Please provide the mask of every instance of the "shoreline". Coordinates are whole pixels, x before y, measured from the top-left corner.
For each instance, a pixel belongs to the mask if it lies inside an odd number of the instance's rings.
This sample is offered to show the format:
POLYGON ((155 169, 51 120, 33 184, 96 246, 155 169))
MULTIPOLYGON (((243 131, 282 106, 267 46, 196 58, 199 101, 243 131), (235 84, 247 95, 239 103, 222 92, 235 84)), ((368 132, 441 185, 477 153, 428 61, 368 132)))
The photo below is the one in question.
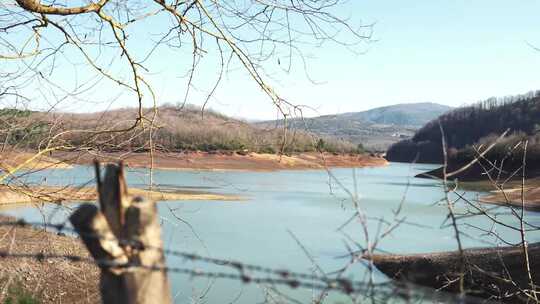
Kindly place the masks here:
MULTIPOLYGON (((97 200, 97 192, 95 188, 91 187, 85 187, 81 188, 73 187, 54 187, 50 186, 32 187, 14 187, 0 186, 0 211, 13 208, 30 205, 36 203, 56 203, 56 204, 85 202, 97 200)), ((138 188, 129 188, 129 194, 132 196, 143 196, 158 203, 164 201, 243 201, 246 199, 236 195, 220 194, 198 191, 183 191, 179 190, 169 191, 156 189, 152 191, 138 188)))
POLYGON ((0 168, 7 171, 23 169, 27 170, 56 169, 69 169, 73 167, 71 164, 53 157, 45 155, 37 151, 25 151, 11 150, 9 151, 5 151, 0 154, 0 168))
MULTIPOLYGON (((484 177, 480 178, 472 179, 471 178, 460 181, 461 188, 475 191, 491 193, 480 196, 478 200, 481 203, 501 206, 523 208, 526 210, 531 211, 540 212, 540 177, 533 175, 534 176, 525 180, 525 186, 523 189, 523 195, 524 199, 522 203, 522 196, 521 179, 515 179, 508 181, 505 185, 507 188, 502 191, 497 189, 490 180, 484 177)), ((416 175, 415 177, 420 178, 441 179, 438 175, 442 168, 438 168, 433 170, 416 175)))
POLYGON ((486 195, 479 197, 479 202, 489 204, 511 207, 523 208, 526 210, 531 211, 540 212, 540 181, 537 181, 536 185, 532 187, 528 186, 524 189, 523 194, 523 203, 522 200, 522 193, 521 188, 515 188, 505 189, 504 193, 500 191, 496 191, 492 192, 493 194, 486 195))
POLYGON ((51 156, 67 164, 90 165, 96 159, 105 163, 122 161, 129 168, 150 168, 164 170, 170 170, 187 171, 192 170, 218 172, 224 171, 253 172, 268 172, 284 170, 314 170, 328 168, 346 168, 353 167, 357 168, 386 166, 388 162, 383 158, 366 155, 360 155, 321 153, 314 152, 294 154, 290 156, 273 154, 222 152, 211 153, 207 152, 155 152, 152 160, 149 152, 124 154, 120 152, 96 154, 85 152, 57 152, 51 156))

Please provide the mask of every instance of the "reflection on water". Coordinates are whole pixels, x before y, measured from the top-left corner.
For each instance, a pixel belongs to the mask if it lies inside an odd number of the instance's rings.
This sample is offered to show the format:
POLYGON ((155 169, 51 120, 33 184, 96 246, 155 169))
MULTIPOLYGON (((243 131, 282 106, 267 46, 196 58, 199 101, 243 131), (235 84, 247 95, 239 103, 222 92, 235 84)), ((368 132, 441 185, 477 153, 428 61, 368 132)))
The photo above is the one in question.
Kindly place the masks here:
MULTIPOLYGON (((387 167, 356 169, 336 169, 331 171, 346 189, 342 189, 325 171, 231 172, 212 172, 155 170, 154 180, 157 185, 166 188, 200 190, 218 193, 235 194, 250 198, 246 203, 189 201, 160 203, 159 210, 163 227, 163 239, 168 248, 277 268, 312 273, 314 266, 299 245, 291 236, 291 232, 296 236, 321 268, 329 273, 343 266, 349 261, 340 257, 348 253, 347 245, 357 251, 355 243, 366 244, 360 223, 353 221, 342 231, 337 230, 354 214, 350 194, 358 194, 360 207, 370 218, 368 229, 371 240, 380 234, 379 218, 391 222, 396 218, 395 211, 402 210, 398 217, 405 222, 379 243, 381 252, 405 253, 455 250, 456 246, 452 231, 448 228, 441 228, 447 212, 445 204, 436 204, 445 197, 440 185, 432 180, 411 177, 423 170, 433 169, 437 166, 398 164, 391 164, 387 167)), ((265 297, 264 287, 225 280, 214 281, 202 278, 191 278, 181 274, 170 273, 176 303, 228 303, 238 298, 235 303, 261 303, 265 297)), ((77 167, 71 170, 51 170, 38 176, 27 176, 28 182, 55 184, 80 184, 92 182, 93 169, 85 167, 77 167)), ((32 221, 41 220, 61 222, 70 214, 70 209, 45 206, 41 209, 23 208, 6 212, 32 221)), ((473 228, 463 228, 470 237, 463 240, 465 247, 483 246, 494 241, 473 228)), ((143 187, 149 180, 147 170, 129 170, 127 183, 143 187)), ((288 295, 308 304, 313 294, 312 290, 294 290, 280 288, 288 295)), ((359 263, 347 272, 347 277, 357 280, 366 280, 364 267, 359 263)), ((168 264, 175 267, 209 267, 204 265, 194 265, 184 259, 168 256, 168 264)), ((477 226, 489 227, 490 222, 477 217, 464 220, 477 226)), ((499 227, 498 232, 508 239, 518 240, 519 235, 499 227)), ((535 213, 527 213, 528 220, 534 224, 540 224, 540 216, 535 213)), ((331 295, 329 303, 348 302, 344 296, 331 295)), ((517 221, 504 211, 498 218, 513 223, 517 221)), ((464 196, 473 199, 479 195, 475 192, 465 192, 464 196)), ((529 234, 529 241, 540 240, 540 236, 529 234)), ((457 203, 457 211, 463 211, 467 206, 457 203)), ((376 280, 386 280, 381 274, 376 273, 376 280)))

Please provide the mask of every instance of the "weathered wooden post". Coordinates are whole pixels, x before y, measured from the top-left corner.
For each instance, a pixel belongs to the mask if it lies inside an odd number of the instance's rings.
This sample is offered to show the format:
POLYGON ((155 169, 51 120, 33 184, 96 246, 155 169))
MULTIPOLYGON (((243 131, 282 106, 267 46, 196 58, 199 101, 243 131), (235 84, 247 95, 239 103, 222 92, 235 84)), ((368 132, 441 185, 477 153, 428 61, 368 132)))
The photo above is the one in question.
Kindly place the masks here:
POLYGON ((101 181, 99 165, 96 161, 96 177, 99 202, 99 208, 92 204, 85 204, 80 207, 71 215, 70 220, 91 254, 101 268, 100 289, 103 303, 128 303, 132 304, 171 303, 171 297, 167 273, 165 269, 165 258, 163 253, 160 229, 156 206, 154 202, 141 197, 129 197, 124 177, 122 164, 116 165, 107 165, 104 179, 101 181))

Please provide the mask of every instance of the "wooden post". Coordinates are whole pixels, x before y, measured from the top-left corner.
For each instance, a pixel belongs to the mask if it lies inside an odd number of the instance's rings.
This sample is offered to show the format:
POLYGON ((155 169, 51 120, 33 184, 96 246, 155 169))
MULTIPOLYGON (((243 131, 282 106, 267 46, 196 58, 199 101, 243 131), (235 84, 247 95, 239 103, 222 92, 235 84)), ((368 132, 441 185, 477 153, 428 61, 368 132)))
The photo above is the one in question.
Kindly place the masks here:
POLYGON ((99 201, 99 208, 92 204, 85 204, 80 207, 71 215, 70 220, 91 254, 101 268, 100 289, 103 303, 120 303, 139 304, 162 303, 167 304, 172 302, 167 274, 165 270, 165 258, 163 253, 160 226, 155 203, 142 197, 129 197, 124 177, 122 165, 107 165, 103 183, 100 176, 100 165, 96 162, 96 177, 99 201))

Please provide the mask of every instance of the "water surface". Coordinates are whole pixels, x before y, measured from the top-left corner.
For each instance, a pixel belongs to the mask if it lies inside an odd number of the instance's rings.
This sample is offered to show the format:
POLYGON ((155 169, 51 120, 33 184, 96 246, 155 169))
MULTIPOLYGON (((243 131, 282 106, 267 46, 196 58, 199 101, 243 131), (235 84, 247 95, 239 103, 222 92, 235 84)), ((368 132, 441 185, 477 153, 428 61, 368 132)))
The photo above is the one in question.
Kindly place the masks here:
MULTIPOLYGON (((448 212, 441 183, 433 180, 413 178, 417 173, 435 168, 434 166, 393 163, 386 167, 354 169, 333 169, 330 174, 323 170, 262 172, 228 172, 155 170, 153 178, 155 185, 190 190, 200 190, 244 196, 248 200, 240 202, 184 201, 160 203, 159 210, 163 225, 163 238, 167 248, 276 268, 312 273, 315 267, 301 247, 305 247, 318 265, 327 272, 337 270, 349 261, 341 257, 348 253, 348 248, 358 250, 366 244, 365 234, 358 220, 354 220, 341 231, 337 231, 356 211, 352 202, 356 196, 359 209, 369 217, 368 228, 370 242, 382 233, 386 226, 380 224, 380 218, 390 223, 400 220, 405 222, 379 243, 380 252, 409 253, 456 250, 456 242, 452 228, 441 228, 448 212), (300 241, 300 245, 292 235, 300 241)), ((178 273, 170 273, 176 303, 258 303, 273 294, 266 286, 246 285, 236 281, 194 278, 178 273)), ((27 176, 27 181, 35 183, 93 185, 93 168, 79 166, 69 170, 50 170, 27 176)), ((5 212, 32 221, 62 222, 75 206, 60 208, 46 205, 40 208, 21 208, 5 212)), ((465 247, 487 246, 487 242, 495 242, 495 238, 484 235, 477 229, 463 226, 463 243, 465 247)), ((224 271, 224 267, 195 264, 180 258, 168 257, 168 266, 183 268, 199 267, 209 271, 224 271)), ((140 187, 148 184, 149 177, 146 169, 129 170, 127 175, 128 183, 140 187)), ((286 294, 308 304, 313 295, 313 291, 282 289, 286 294)), ((347 272, 347 277, 356 280, 366 280, 365 267, 357 265, 347 272)), ((461 222, 480 227, 489 228, 491 224, 485 218, 471 217, 461 222)), ((500 207, 499 219, 518 224, 507 209, 500 207)), ((517 233, 496 227, 501 235, 510 240, 520 241, 517 233)), ((527 221, 540 225, 540 216, 536 213, 527 213, 527 221)), ((328 303, 347 302, 342 296, 331 295, 328 303)), ((473 201, 480 193, 468 191, 462 194, 473 201)), ((468 207, 461 202, 456 205, 456 212, 462 212, 468 207)), ((539 234, 529 234, 529 241, 540 240, 539 234)), ((382 274, 375 273, 376 280, 386 280, 382 274)))

